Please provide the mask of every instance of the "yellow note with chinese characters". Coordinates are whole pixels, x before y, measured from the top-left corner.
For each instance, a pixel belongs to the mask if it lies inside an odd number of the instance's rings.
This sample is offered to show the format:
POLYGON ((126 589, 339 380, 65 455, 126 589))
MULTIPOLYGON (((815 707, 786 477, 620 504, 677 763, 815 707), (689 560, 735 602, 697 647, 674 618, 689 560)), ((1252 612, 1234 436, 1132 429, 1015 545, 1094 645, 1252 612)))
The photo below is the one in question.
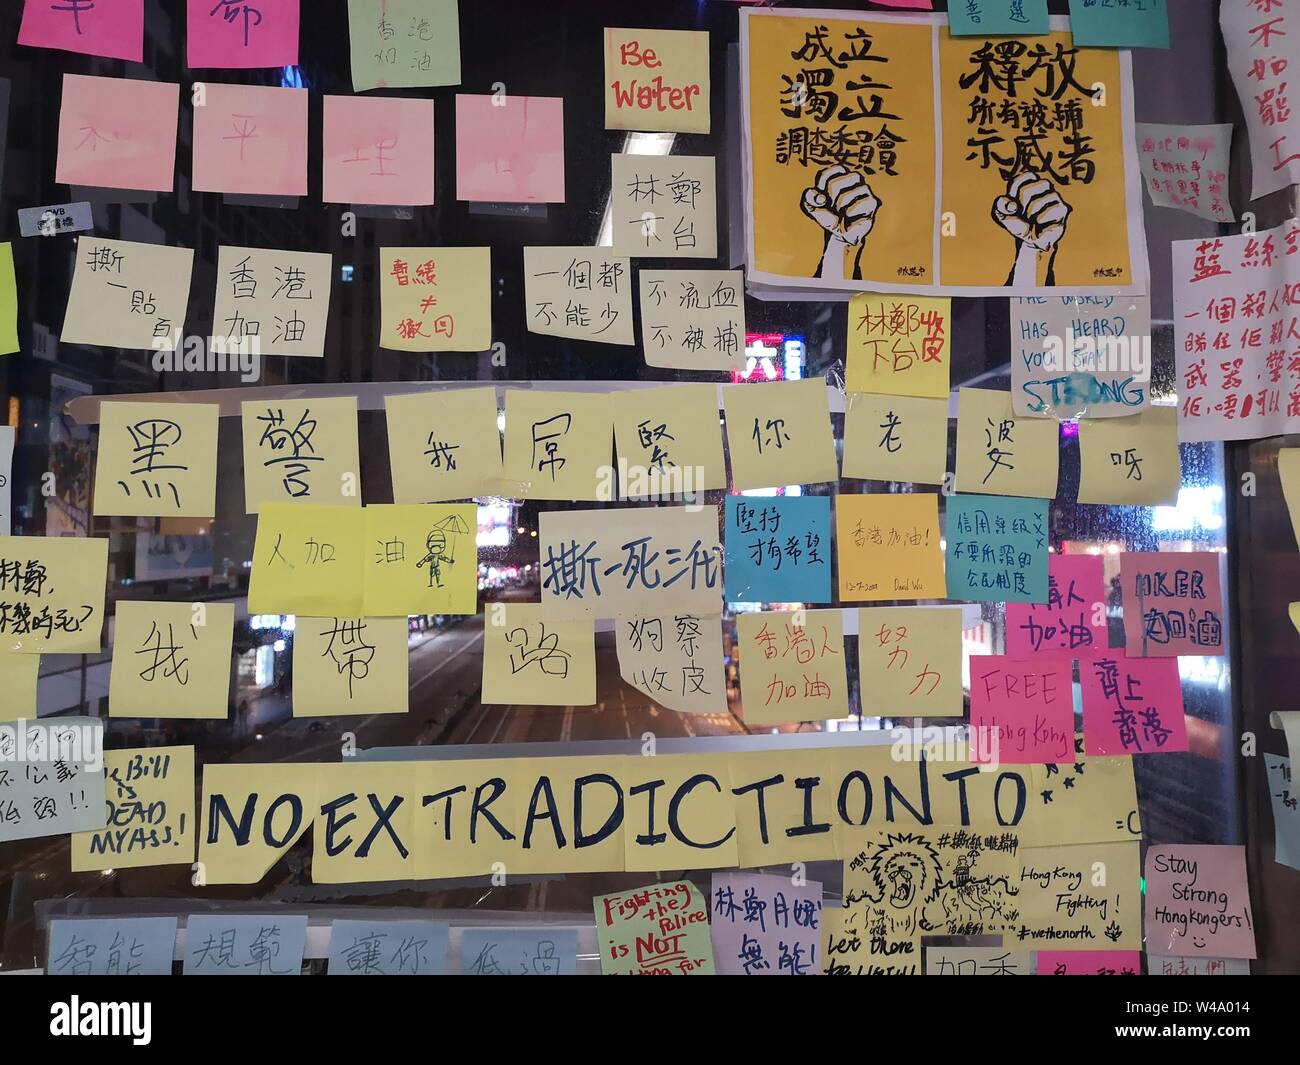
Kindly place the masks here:
POLYGON ((107 572, 108 539, 91 537, 0 536, 0 653, 93 653, 101 649, 107 572))
POLYGON ((715 384, 683 384, 660 388, 619 390, 613 394, 614 433, 618 458, 619 483, 623 498, 664 498, 679 494, 693 495, 704 490, 726 488, 727 480, 715 384))
POLYGON ((35 718, 38 710, 37 691, 40 661, 40 654, 10 654, 0 650, 0 690, 6 694, 0 705, 0 721, 11 721, 28 718, 35 718))
POLYGON ((211 518, 215 515, 219 405, 212 404, 112 402, 102 404, 95 476, 93 509, 97 516, 183 516, 211 518))
POLYGON ((482 703, 552 706, 591 706, 596 702, 595 634, 593 620, 556 620, 545 617, 543 605, 536 603, 493 603, 485 615, 482 703))
POLYGON ((109 695, 109 717, 225 719, 229 711, 234 620, 233 603, 167 603, 151 601, 121 601, 117 604, 109 695))
POLYGON ((938 525, 938 496, 932 492, 907 494, 840 494, 835 497, 837 558, 840 599, 846 602, 867 602, 945 598, 944 560, 938 525))
POLYGON ((15 272, 11 242, 0 243, 0 355, 14 354, 20 350, 17 328, 17 298, 15 272))
POLYGON ((248 607, 250 614, 291 614, 318 617, 354 617, 363 616, 363 510, 351 507, 302 506, 284 503, 267 503, 261 507, 249 582, 248 607))
POLYGON ((153 351, 174 351, 184 326, 188 304, 194 252, 191 248, 113 240, 87 234, 77 238, 76 261, 61 334, 61 342, 153 351))
POLYGON ((853 393, 870 393, 947 399, 950 391, 951 298, 902 294, 857 293, 848 303, 846 391, 853 393))
POLYGON ((962 387, 959 392, 957 437, 956 488, 958 492, 1052 499, 1056 496, 1059 459, 1059 425, 1055 420, 1017 417, 1014 412, 1010 392, 962 387))
POLYGON ((490 387, 458 389, 389 396, 385 399, 389 452, 395 504, 412 504, 467 499, 489 495, 499 490, 502 473, 501 438, 497 423, 498 412, 496 390, 490 387))
POLYGON ((962 611, 960 607, 877 607, 859 609, 859 667, 865 716, 910 717, 937 716, 964 717, 962 674, 962 611))
POLYGON ((423 614, 474 614, 477 610, 477 507, 473 504, 426 504, 418 505, 374 505, 364 508, 364 616, 376 617, 408 616, 423 614))
POLYGON ((1181 478, 1176 407, 1153 407, 1141 413, 1123 418, 1081 418, 1078 422, 1081 473, 1078 499, 1080 503, 1122 504, 1150 506, 1172 505, 1177 502, 1181 478))
POLYGON ((809 484, 838 480, 838 471, 825 382, 820 379, 733 385, 723 387, 728 449, 730 455, 733 487, 742 490, 809 484))
POLYGON ((327 399, 250 401, 242 404, 242 422, 246 512, 257 513, 263 504, 292 502, 302 504, 361 506, 357 403, 355 396, 327 399))
POLYGON ((116 750, 105 754, 105 799, 109 810, 105 829, 70 833, 71 871, 80 872, 194 863, 196 841, 195 800, 195 759, 193 746, 168 746, 116 750))
POLYGON ((609 501, 613 498, 612 440, 613 418, 609 396, 604 394, 508 389, 505 394, 505 439, 503 496, 526 499, 609 501))
POLYGON ((747 725, 761 725, 848 717, 848 693, 842 613, 838 608, 797 612, 742 613, 735 616, 742 689, 742 716, 747 725))
POLYGON ((405 713, 409 707, 408 618, 312 618, 297 616, 293 649, 293 717, 405 713))
POLYGON ((845 406, 843 476, 847 478, 942 485, 945 476, 948 450, 949 400, 912 397, 848 393, 845 406))
POLYGON ((419 352, 459 351, 464 353, 485 351, 491 347, 491 312, 490 249, 486 247, 401 247, 380 249, 380 346, 389 350, 419 352))

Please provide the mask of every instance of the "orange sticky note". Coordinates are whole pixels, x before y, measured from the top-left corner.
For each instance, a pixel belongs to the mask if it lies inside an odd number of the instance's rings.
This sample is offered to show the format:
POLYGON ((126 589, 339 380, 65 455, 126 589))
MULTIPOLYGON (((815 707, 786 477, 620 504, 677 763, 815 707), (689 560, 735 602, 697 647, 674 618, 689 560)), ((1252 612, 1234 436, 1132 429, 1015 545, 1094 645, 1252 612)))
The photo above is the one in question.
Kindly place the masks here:
POLYGON ((426 205, 434 203, 434 101, 409 98, 368 98, 326 95, 324 99, 323 164, 323 201, 329 203, 391 205, 426 205))
POLYGON ((307 195, 308 90, 249 85, 205 83, 203 104, 193 108, 193 187, 195 191, 284 196, 307 195))
POLYGON ((835 496, 837 553, 840 599, 849 602, 871 602, 941 598, 946 596, 943 553, 940 543, 937 493, 885 494, 839 495, 835 496))
POLYGON ((59 125, 56 177, 58 183, 109 188, 171 192, 174 186, 179 84, 65 74, 59 125))

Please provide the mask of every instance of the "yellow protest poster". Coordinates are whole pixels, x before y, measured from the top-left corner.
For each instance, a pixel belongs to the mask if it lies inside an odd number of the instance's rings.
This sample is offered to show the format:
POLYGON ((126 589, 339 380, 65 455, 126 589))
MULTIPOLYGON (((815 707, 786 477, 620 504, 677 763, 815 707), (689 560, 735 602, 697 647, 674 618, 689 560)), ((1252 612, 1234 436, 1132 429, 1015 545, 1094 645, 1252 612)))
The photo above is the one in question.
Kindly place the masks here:
POLYGON ((11 654, 0 650, 0 690, 6 694, 0 709, 0 721, 12 721, 36 717, 38 708, 37 691, 40 662, 40 654, 11 654))
POLYGON ((1142 913, 1140 841, 1021 848, 1016 942, 1023 949, 1114 950, 1142 948, 1142 913))
POLYGON ((112 402, 102 404, 96 462, 93 510, 97 516, 186 516, 211 518, 215 515, 219 405, 213 404, 112 402))
POLYGON ((950 298, 915 296, 910 294, 890 295, 860 293, 853 296, 848 305, 846 376, 845 388, 847 392, 910 396, 946 400, 950 391, 950 341, 952 310, 950 298))
POLYGON ((860 609, 858 638, 860 681, 865 715, 891 717, 964 716, 962 676, 962 611, 960 607, 878 607, 860 609))
POLYGON ((408 619, 404 617, 378 618, 315 618, 298 616, 295 623, 293 651, 293 717, 311 717, 405 713, 409 707, 408 619))
POLYGON ((628 760, 621 757, 603 759, 600 768, 594 768, 589 757, 549 757, 528 759, 528 773, 532 787, 518 786, 512 791, 513 816, 508 822, 517 834, 518 852, 510 866, 524 872, 547 873, 578 867, 575 871, 600 872, 624 868, 623 825, 607 830, 615 821, 626 800, 618 781, 626 777, 617 767, 628 760), (581 802, 575 811, 574 794, 581 794, 581 802), (580 814, 580 823, 572 822, 580 814))
POLYGON ((743 613, 736 616, 737 646, 741 672, 742 716, 748 726, 847 718, 849 713, 842 612, 838 609, 779 612, 743 613))
POLYGON ((588 706, 596 704, 595 630, 592 619, 558 620, 548 617, 542 603, 490 603, 485 614, 482 702, 490 705, 506 704, 550 706, 588 706))
POLYGON ((612 417, 609 399, 605 394, 536 390, 506 389, 505 396, 504 496, 525 499, 579 500, 609 500, 613 498, 612 441, 612 417))
POLYGON ((105 798, 108 808, 106 828, 70 834, 72 872, 78 872, 194 863, 196 842, 195 805, 195 759, 192 745, 120 749, 105 753, 105 798))
POLYGON ((933 493, 904 494, 840 494, 835 497, 837 566, 840 598, 846 602, 871 602, 945 598, 944 561, 938 525, 938 496, 933 493))
POLYGON ((361 506, 357 405, 355 396, 307 400, 280 399, 242 403, 242 425, 246 511, 256 514, 264 503, 294 502, 307 504, 361 506))
POLYGON ((668 614, 637 614, 618 618, 615 622, 615 642, 620 674, 623 680, 661 706, 680 713, 701 714, 726 714, 727 698, 720 616, 705 617, 674 611, 668 614))
POLYGON ((706 31, 616 28, 604 28, 604 57, 605 129, 706 133, 710 132, 710 80, 709 35, 706 31))
POLYGON ((15 272, 11 242, 2 242, 0 246, 0 355, 14 354, 20 350, 17 328, 17 296, 15 272))
POLYGON ((1300 547, 1300 448, 1280 448, 1278 452, 1278 472, 1297 544, 1300 547))
POLYGON ((384 617, 430 614, 474 614, 477 610, 478 569, 476 540, 477 510, 475 504, 443 504, 397 505, 372 505, 363 509, 364 533, 363 572, 364 593, 363 616, 384 617))
POLYGON ((949 400, 859 393, 846 394, 844 432, 843 477, 940 485, 944 481, 948 450, 949 400))
POLYGON ((1073 762, 1056 765, 1035 764, 1029 767, 1030 778, 1025 813, 1019 830, 1025 846, 1045 846, 1084 843, 1132 842, 1142 837, 1133 761, 1131 756, 1088 756, 1084 753, 1083 735, 1075 737, 1075 754, 1073 762))
POLYGON ((194 252, 192 248, 121 241, 87 235, 77 238, 77 253, 61 337, 61 342, 143 350, 174 351, 185 324, 194 252))
POLYGON ((736 795, 738 866, 746 869, 789 862, 832 860, 837 856, 833 831, 836 796, 826 789, 815 785, 829 776, 825 751, 789 749, 750 752, 727 756, 734 786, 743 789, 736 795), (764 817, 756 816, 761 804, 764 817), (757 782, 776 781, 765 786, 757 782))
POLYGON ((678 494, 695 495, 705 490, 726 488, 727 480, 715 384, 685 384, 656 388, 619 390, 613 393, 613 423, 622 498, 667 498, 678 494))
POLYGON ((1177 503, 1181 477, 1181 471, 1175 407, 1152 407, 1140 413, 1126 418, 1081 418, 1078 422, 1081 471, 1078 502, 1154 506, 1177 503))
POLYGON ((363 512, 360 508, 333 506, 302 506, 286 503, 266 503, 260 510, 249 582, 248 609, 252 614, 291 614, 315 617, 363 617, 363 512))
POLYGON ((256 884, 301 837, 312 824, 318 809, 321 770, 339 768, 315 763, 208 763, 204 765, 202 775, 202 804, 200 810, 199 858, 205 885, 256 884))
POLYGON ((323 357, 333 271, 332 256, 328 253, 226 246, 219 247, 212 342, 214 350, 254 352, 259 355, 323 357))
POLYGON ((722 388, 733 488, 744 490, 808 484, 838 480, 838 469, 825 382, 820 379, 728 385, 722 388))
POLYGON ((418 352, 458 351, 477 352, 491 348, 491 307, 490 248, 484 247, 401 247, 380 249, 380 347, 390 350, 418 352))
POLYGON ((231 662, 235 614, 233 603, 170 603, 150 601, 119 601, 116 608, 112 666, 109 688, 109 717, 186 718, 226 719, 230 704, 231 662))
POLYGON ((489 495, 499 488, 502 471, 501 435, 497 425, 498 414, 496 389, 490 387, 457 389, 386 396, 385 403, 390 465, 395 503, 409 504, 468 499, 489 495))
POLYGON ((413 848, 424 849, 423 834, 415 832, 420 806, 415 797, 424 768, 420 762, 385 761, 363 762, 354 761, 329 766, 322 776, 321 803, 315 805, 312 817, 313 846, 311 868, 313 884, 353 883, 380 880, 414 880, 427 857, 413 848))
POLYGON ((0 653, 82 653, 100 651, 104 617, 108 548, 108 538, 10 536, 0 537, 0 653))
POLYGON ((626 872, 651 872, 663 869, 695 869, 734 868, 738 864, 737 830, 728 758, 714 754, 691 754, 649 762, 640 758, 642 772, 653 767, 654 774, 648 786, 633 786, 626 795, 627 819, 624 835, 626 872), (672 831, 665 829, 671 820, 672 831))
POLYGON ((956 476, 957 492, 1053 499, 1056 494, 1059 459, 1059 424, 1054 420, 1015 416, 1010 392, 973 388, 960 388, 958 402, 956 476))

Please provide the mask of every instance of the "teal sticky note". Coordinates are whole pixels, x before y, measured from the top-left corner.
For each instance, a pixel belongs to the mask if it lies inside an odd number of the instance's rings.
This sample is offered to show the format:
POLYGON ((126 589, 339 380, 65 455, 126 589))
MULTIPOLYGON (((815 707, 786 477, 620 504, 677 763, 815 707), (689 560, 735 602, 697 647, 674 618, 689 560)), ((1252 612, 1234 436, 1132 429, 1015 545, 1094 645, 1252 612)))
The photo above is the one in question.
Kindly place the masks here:
POLYGON ((1168 49, 1170 45, 1167 0, 1070 0, 1071 30, 1074 44, 1080 46, 1127 48, 1142 47, 1168 49))
POLYGON ((183 974, 188 975, 299 975, 305 950, 308 921, 307 915, 269 913, 255 915, 191 914, 187 919, 183 974))
POLYGON ((461 974, 466 975, 575 975, 578 944, 576 929, 526 928, 464 928, 461 940, 461 974))
POLYGON ((448 925, 444 922, 417 920, 336 920, 332 922, 328 966, 328 975, 445 975, 449 943, 448 925))
POLYGON ((49 945, 46 971, 48 975, 106 976, 127 975, 171 975, 178 921, 176 917, 111 917, 107 918, 76 918, 51 920, 49 931, 49 945))
POLYGON ((948 599, 971 601, 1047 603, 1048 586, 1048 500, 956 494, 948 498, 946 509, 946 582, 948 599))
POLYGON ((949 29, 952 36, 1021 36, 1044 35, 1050 32, 1050 17, 1046 0, 949 0, 949 29))
POLYGON ((797 496, 787 497, 728 496, 726 502, 725 549, 724 575, 727 601, 732 602, 831 604, 830 497, 797 496))

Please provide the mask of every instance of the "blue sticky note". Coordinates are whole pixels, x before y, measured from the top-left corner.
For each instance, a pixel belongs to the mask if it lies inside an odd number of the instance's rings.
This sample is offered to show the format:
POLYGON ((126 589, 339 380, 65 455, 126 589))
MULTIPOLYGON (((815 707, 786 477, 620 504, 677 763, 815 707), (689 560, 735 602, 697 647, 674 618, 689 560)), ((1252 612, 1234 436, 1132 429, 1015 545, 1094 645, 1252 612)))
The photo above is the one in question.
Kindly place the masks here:
POLYGON ((185 975, 300 975, 306 943, 308 920, 306 915, 280 914, 271 913, 262 915, 193 914, 188 917, 183 971, 185 975))
POLYGON ((729 496, 726 502, 725 541, 725 598, 730 602, 831 604, 831 580, 830 501, 829 497, 729 496))
POLYGON ((971 601, 1047 603, 1048 588, 1048 500, 956 494, 948 498, 946 509, 946 580, 948 599, 971 601))
POLYGON ((49 927, 49 946, 46 970, 48 975, 98 976, 103 975, 171 975, 178 921, 176 917, 110 917, 106 918, 73 918, 52 920, 49 927))
POLYGON ((950 33, 954 36, 1020 36, 1043 35, 1050 32, 1050 19, 1047 0, 949 0, 948 8, 950 33))
POLYGON ((461 940, 461 975, 576 975, 577 933, 575 929, 536 928, 464 928, 461 940))
POLYGON ((419 920, 349 920, 332 921, 328 966, 328 975, 442 975, 446 974, 449 945, 448 925, 444 922, 419 920))
POLYGON ((1074 44, 1080 46, 1127 48, 1143 47, 1169 49, 1170 43, 1167 6, 1165 0, 1070 0, 1071 31, 1074 44))

